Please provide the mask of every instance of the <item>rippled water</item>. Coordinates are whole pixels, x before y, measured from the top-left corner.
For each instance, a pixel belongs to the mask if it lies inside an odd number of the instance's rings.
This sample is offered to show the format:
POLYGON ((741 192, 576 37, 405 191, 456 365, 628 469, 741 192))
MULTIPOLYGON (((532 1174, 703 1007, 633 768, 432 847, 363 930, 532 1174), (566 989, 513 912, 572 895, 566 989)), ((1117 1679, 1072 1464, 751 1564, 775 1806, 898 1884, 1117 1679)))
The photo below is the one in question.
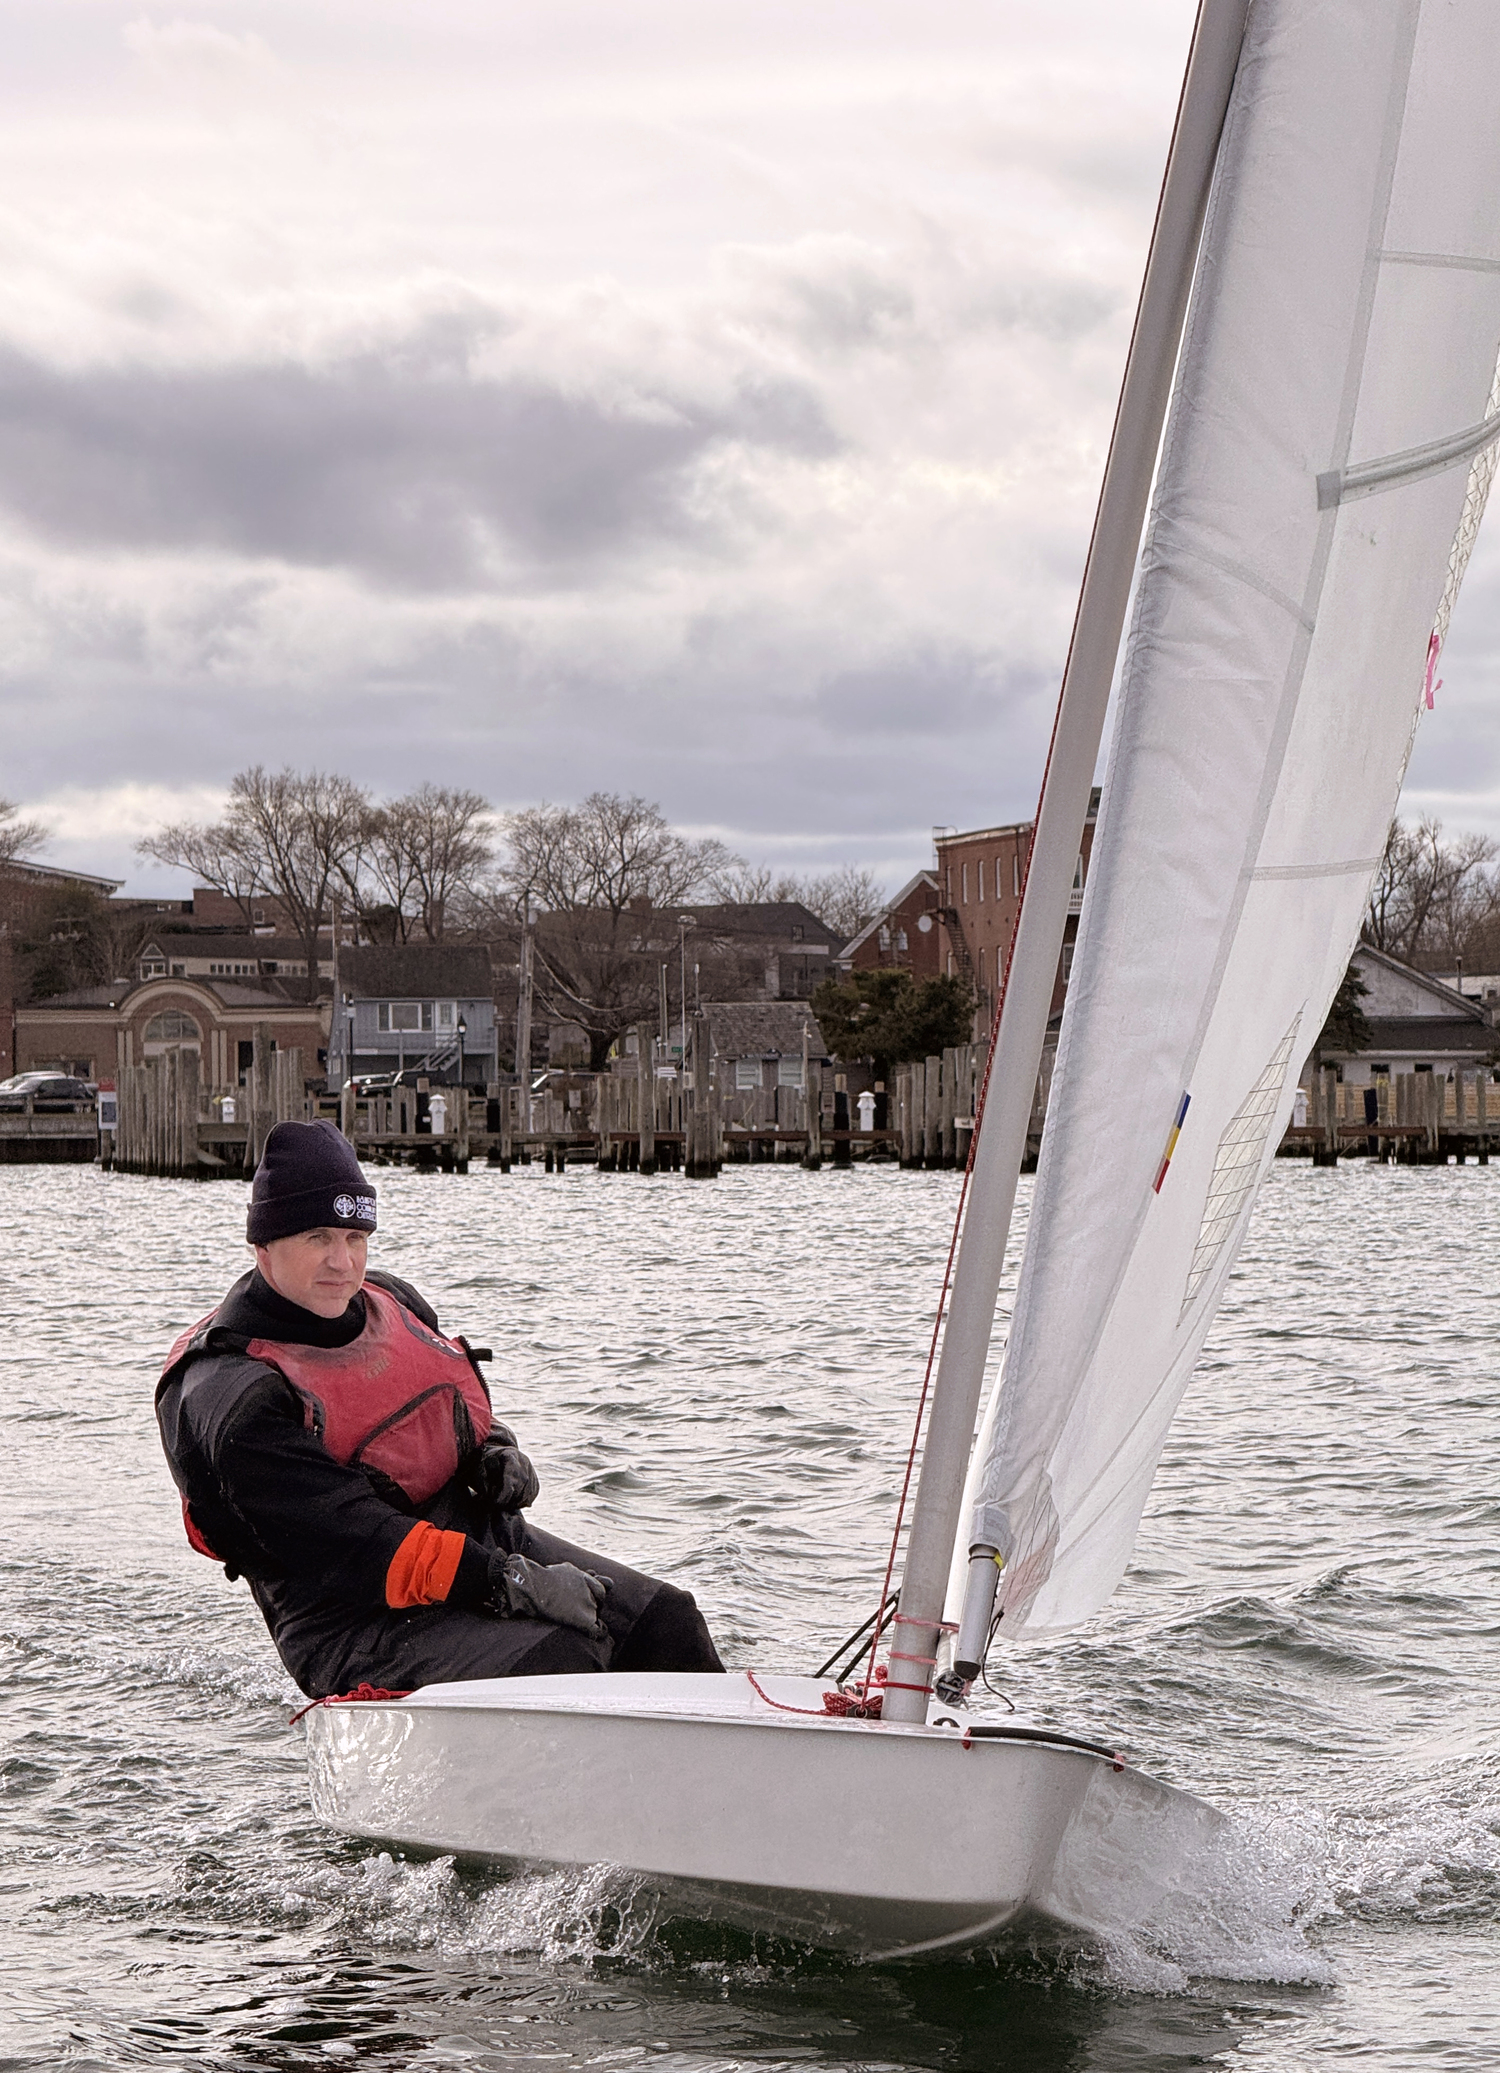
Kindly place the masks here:
MULTIPOLYGON (((1411 1171, 1347 1164, 1332 1174, 1278 1166, 1167 1456, 1133 1570, 1107 1614, 1072 1640, 1004 1658, 999 1675, 1017 1697, 1053 1718, 1116 1731, 1142 1763, 1233 1811, 1236 1838, 1217 1885, 1153 1948, 871 1969, 660 1923, 611 1878, 501 1878, 401 1860, 323 1832, 309 1819, 294 1697, 245 1594, 185 1548, 150 1414, 151 1382, 165 1344, 241 1271, 242 1191, 65 1170, 0 1168, 0 1423, 7 1477, 0 1522, 0 1951, 0 2070, 22 2067, 513 2067, 1097 2069, 1493 2066, 1500 2061, 1500 1648, 1500 1392, 1495 1359, 1498 1167, 1411 1171)), ((383 1175, 379 1261, 422 1285, 448 1325, 494 1345, 497 1396, 543 1471, 538 1521, 693 1587, 730 1661, 808 1670, 872 1604, 955 1191, 954 1176, 749 1169, 708 1184, 592 1174, 383 1175)))

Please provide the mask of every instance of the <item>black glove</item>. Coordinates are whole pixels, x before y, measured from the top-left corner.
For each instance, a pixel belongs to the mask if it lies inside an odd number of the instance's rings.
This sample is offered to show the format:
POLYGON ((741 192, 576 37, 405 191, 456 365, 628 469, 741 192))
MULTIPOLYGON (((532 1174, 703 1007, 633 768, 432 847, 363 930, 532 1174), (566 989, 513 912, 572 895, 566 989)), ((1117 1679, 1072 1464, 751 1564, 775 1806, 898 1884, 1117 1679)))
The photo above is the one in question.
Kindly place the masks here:
POLYGON ((610 1587, 609 1580, 566 1563, 544 1566, 519 1555, 496 1553, 490 1557, 489 1590, 484 1610, 498 1617, 534 1618, 602 1639, 604 1630, 597 1613, 610 1587))
POLYGON ((470 1464, 467 1478, 470 1489, 482 1500, 490 1512, 504 1515, 519 1512, 533 1503, 538 1495, 539 1481, 534 1466, 516 1444, 515 1436, 507 1427, 496 1424, 470 1464))

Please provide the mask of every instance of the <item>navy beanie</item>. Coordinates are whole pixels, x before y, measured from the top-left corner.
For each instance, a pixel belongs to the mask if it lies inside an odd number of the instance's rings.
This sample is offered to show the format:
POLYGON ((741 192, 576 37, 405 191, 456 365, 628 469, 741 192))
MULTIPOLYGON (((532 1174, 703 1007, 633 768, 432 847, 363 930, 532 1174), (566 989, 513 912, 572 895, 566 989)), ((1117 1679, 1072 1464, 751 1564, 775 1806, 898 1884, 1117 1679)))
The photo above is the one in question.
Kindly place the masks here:
POLYGON ((371 1232, 377 1227, 375 1191, 363 1174, 352 1146, 330 1121, 280 1123, 270 1131, 254 1178, 247 1220, 247 1241, 255 1246, 317 1228, 345 1228, 371 1232))

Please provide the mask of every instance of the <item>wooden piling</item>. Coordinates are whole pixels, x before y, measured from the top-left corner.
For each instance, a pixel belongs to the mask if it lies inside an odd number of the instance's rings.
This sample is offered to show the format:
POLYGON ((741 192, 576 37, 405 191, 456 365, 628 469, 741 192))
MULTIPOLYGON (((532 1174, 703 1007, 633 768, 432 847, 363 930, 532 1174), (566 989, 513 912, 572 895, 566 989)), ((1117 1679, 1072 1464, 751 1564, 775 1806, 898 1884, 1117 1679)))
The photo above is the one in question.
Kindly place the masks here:
POLYGON ((710 1042, 707 1021, 700 1008, 694 1017, 692 1028, 692 1105, 686 1124, 688 1140, 685 1173, 687 1178, 709 1178, 715 1175, 710 1112, 710 1083, 711 1071, 710 1042))
POLYGON ((940 1057, 929 1055, 925 1062, 923 1080, 923 1122, 922 1165, 929 1169, 937 1167, 941 1161, 941 1086, 942 1062, 940 1057))
POLYGON ((655 1142, 655 1088, 651 1038, 648 1025, 642 1022, 637 1025, 638 1169, 643 1175, 654 1175, 657 1169, 655 1142))
POLYGON ((1487 1101, 1487 1092, 1489 1081, 1488 1069, 1481 1067, 1476 1074, 1476 1132, 1478 1144, 1478 1162, 1486 1166, 1489 1162, 1489 1147, 1487 1101))
POLYGON ((820 1170, 822 1161, 821 1117, 821 1085, 814 1082, 814 1072, 821 1080, 821 1068, 813 1063, 810 1024, 804 1023, 802 1033, 802 1075, 806 1138, 802 1162, 804 1169, 815 1172, 820 1170))

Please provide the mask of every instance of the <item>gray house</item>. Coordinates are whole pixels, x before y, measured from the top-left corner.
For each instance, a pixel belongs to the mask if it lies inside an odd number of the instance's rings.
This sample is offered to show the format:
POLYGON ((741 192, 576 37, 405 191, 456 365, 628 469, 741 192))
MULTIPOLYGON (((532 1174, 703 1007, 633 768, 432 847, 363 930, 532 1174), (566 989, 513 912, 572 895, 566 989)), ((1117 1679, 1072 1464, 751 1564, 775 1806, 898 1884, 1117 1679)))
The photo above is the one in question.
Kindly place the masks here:
POLYGON ((330 1037, 329 1079, 334 1085, 353 1075, 419 1071, 438 1084, 482 1087, 495 1076, 495 1019, 489 958, 482 947, 424 944, 346 949, 341 953, 338 992, 330 1037))
MULTIPOLYGON (((1431 1071, 1446 1077, 1455 1070, 1490 1065, 1497 1048, 1497 1034, 1490 1006, 1455 990, 1436 976, 1415 969, 1369 945, 1361 944, 1354 953, 1353 965, 1368 990, 1360 1005, 1371 1030, 1371 1048, 1357 1056, 1324 1050, 1325 1062, 1338 1065, 1340 1078, 1348 1085, 1367 1086, 1387 1075, 1431 1071)), ((1302 1074, 1304 1084, 1311 1086, 1312 1060, 1302 1074)))
POLYGON ((722 1116, 727 1124, 802 1128, 805 1120, 804 1091, 808 1091, 819 1108, 823 1108, 830 1062, 820 1027, 806 1002, 793 1000, 705 1004, 704 1009, 719 1084, 722 1116), (803 1090, 803 1031, 807 1032, 812 1085, 803 1090))

